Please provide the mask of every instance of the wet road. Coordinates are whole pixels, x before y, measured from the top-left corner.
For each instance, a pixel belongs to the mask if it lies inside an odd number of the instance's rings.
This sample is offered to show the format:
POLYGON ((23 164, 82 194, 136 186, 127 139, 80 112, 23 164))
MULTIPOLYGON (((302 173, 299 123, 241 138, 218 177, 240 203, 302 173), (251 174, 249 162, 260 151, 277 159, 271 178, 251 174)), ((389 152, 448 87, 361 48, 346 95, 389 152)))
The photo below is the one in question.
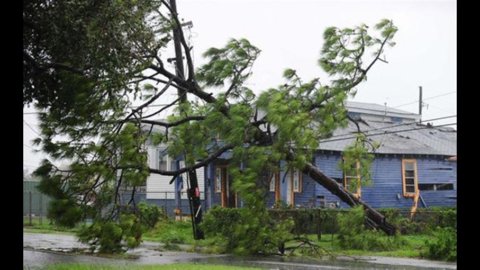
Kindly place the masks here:
POLYGON ((138 248, 126 252, 137 259, 114 259, 95 256, 66 254, 64 252, 88 247, 78 242, 74 236, 68 235, 40 234, 24 233, 24 269, 39 269, 43 266, 54 263, 88 263, 128 265, 133 264, 166 264, 182 262, 221 264, 244 266, 254 266, 266 269, 336 269, 371 269, 394 270, 456 269, 456 264, 425 260, 371 256, 339 257, 335 260, 307 260, 299 258, 279 257, 244 257, 240 258, 228 255, 213 255, 181 252, 159 251, 160 244, 151 242, 145 242, 138 248))

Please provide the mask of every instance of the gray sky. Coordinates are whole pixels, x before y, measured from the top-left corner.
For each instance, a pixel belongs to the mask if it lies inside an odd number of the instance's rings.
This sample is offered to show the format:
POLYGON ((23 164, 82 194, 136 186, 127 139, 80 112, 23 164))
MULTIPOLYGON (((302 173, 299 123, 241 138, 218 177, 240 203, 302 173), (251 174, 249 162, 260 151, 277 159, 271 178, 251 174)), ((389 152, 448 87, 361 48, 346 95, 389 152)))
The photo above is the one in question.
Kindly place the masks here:
MULTIPOLYGON (((362 23, 372 26, 384 18, 391 19, 399 29, 395 38, 396 46, 385 51, 388 64, 379 62, 369 73, 367 81, 359 85, 357 94, 353 101, 376 103, 412 112, 418 114, 418 87, 422 86, 425 105, 422 119, 427 120, 442 117, 456 115, 456 0, 405 0, 401 1, 323 0, 177 0, 177 7, 180 17, 193 23, 192 31, 186 31, 194 47, 194 56, 197 67, 202 63, 201 54, 210 47, 221 47, 231 38, 246 38, 262 51, 252 70, 254 74, 247 85, 257 93, 283 83, 281 75, 286 67, 296 69, 300 76, 306 80, 319 76, 321 81, 328 79, 317 64, 323 41, 323 32, 328 26, 353 27, 362 23)), ((32 153, 31 141, 37 136, 33 130, 38 131, 35 114, 24 114, 24 166, 31 172, 41 159, 42 155, 32 153)), ((456 117, 432 122, 437 125, 442 124, 456 123, 456 117)), ((24 108, 24 113, 32 112, 33 108, 24 108)), ((173 51, 168 54, 168 58, 174 56, 173 51)))

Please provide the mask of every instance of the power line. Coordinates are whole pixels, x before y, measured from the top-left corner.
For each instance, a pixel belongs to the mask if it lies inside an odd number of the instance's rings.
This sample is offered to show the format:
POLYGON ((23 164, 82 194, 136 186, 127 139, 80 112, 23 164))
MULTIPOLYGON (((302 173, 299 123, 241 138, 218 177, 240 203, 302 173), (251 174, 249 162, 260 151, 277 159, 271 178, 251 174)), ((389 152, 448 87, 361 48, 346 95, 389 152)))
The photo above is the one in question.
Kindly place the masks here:
MULTIPOLYGON (((446 93, 431 97, 425 98, 424 97, 423 101, 439 97, 448 95, 454 93, 456 93, 456 91, 454 91, 446 93)), ((416 100, 416 101, 400 105, 392 107, 392 108, 396 108, 412 104, 419 102, 419 100, 416 100)))
MULTIPOLYGON (((406 126, 416 124, 415 122, 411 123, 402 123, 400 124, 383 127, 370 129, 362 130, 360 131, 363 133, 379 130, 383 130, 401 126, 406 126)), ((447 116, 423 120, 425 122, 429 121, 433 121, 451 118, 456 117, 456 115, 449 115, 451 116, 447 116)), ((345 134, 340 134, 329 137, 329 139, 334 138, 336 138, 346 136, 351 136, 351 134, 347 133, 345 134)))
POLYGON ((24 120, 22 121, 34 132, 39 136, 41 136, 38 131, 35 130, 29 123, 24 120))

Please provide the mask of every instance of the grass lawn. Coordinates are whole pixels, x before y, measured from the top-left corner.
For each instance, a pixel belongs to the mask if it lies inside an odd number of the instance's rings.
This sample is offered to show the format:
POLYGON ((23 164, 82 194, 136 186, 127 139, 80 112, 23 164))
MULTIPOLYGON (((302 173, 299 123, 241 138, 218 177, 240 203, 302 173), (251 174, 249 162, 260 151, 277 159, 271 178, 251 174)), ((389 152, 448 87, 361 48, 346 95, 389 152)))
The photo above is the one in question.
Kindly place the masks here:
POLYGON ((143 234, 142 238, 147 241, 152 241, 165 243, 170 244, 195 244, 195 240, 193 239, 192 224, 190 221, 173 221, 169 220, 169 221, 158 222, 156 226, 151 230, 143 234))
MULTIPOLYGON (((144 233, 143 240, 147 241, 158 242, 165 244, 164 248, 168 250, 178 250, 193 251, 207 253, 222 253, 222 249, 213 245, 212 239, 208 239, 196 241, 193 239, 191 221, 170 221, 158 222, 154 229, 144 233), (180 248, 180 245, 190 245, 191 248, 186 247, 180 248)), ((336 239, 336 235, 327 234, 323 234, 319 242, 316 235, 309 235, 309 239, 314 243, 318 245, 325 251, 324 254, 339 255, 387 256, 396 257, 421 258, 420 254, 425 248, 425 240, 433 239, 433 236, 427 235, 401 235, 400 238, 402 242, 402 246, 394 250, 386 251, 370 251, 350 249, 344 249, 340 247, 336 239)), ((54 225, 47 219, 43 217, 42 224, 38 218, 32 220, 32 226, 29 226, 29 221, 27 217, 24 221, 24 232, 41 233, 50 233, 73 234, 78 231, 80 225, 72 229, 59 227, 54 225)), ((287 246, 295 246, 299 244, 293 242, 287 246)), ((81 269, 102 269, 100 268, 78 268, 81 269)), ((296 255, 303 255, 298 252, 295 252, 296 255)), ((144 268, 147 269, 158 269, 156 268, 144 268)), ((384 238, 389 236, 380 236, 384 238)))
POLYGON ((236 270, 234 269, 243 270, 255 270, 260 268, 241 267, 235 266, 216 265, 208 264, 179 264, 157 265, 122 266, 114 265, 116 266, 108 265, 79 264, 56 264, 48 266, 45 270, 124 270, 128 269, 135 270, 236 270))
MULTIPOLYGON (((415 258, 420 258, 420 252, 424 249, 425 241, 429 239, 433 239, 433 236, 427 235, 401 235, 400 240, 403 244, 398 248, 394 250, 386 251, 373 251, 350 249, 344 249, 339 246, 338 242, 335 235, 327 234, 322 234, 321 240, 319 242, 316 235, 309 235, 309 239, 313 242, 318 245, 328 253, 336 255, 351 255, 374 256, 402 257, 415 258)), ((390 236, 388 236, 380 236, 386 238, 390 236)))

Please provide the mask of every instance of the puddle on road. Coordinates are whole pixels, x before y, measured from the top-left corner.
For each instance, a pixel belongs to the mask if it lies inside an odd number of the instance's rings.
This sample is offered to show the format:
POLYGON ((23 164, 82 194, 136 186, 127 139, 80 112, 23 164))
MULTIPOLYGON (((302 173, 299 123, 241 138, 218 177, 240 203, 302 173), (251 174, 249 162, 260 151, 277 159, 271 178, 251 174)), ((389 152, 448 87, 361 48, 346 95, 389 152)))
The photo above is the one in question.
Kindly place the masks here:
POLYGON ((417 265, 413 265, 416 261, 410 260, 410 264, 409 266, 406 258, 404 263, 399 261, 378 260, 375 258, 371 258, 371 260, 355 260, 351 258, 345 259, 333 259, 313 260, 298 258, 283 258, 276 257, 260 258, 256 257, 242 258, 230 256, 201 259, 196 259, 191 262, 202 263, 258 267, 266 269, 293 270, 307 270, 330 269, 355 269, 392 270, 414 270, 437 269, 456 269, 456 265, 442 265, 443 263, 430 262, 430 264, 422 262, 421 266, 417 265), (394 263, 403 263, 395 266, 394 263))

